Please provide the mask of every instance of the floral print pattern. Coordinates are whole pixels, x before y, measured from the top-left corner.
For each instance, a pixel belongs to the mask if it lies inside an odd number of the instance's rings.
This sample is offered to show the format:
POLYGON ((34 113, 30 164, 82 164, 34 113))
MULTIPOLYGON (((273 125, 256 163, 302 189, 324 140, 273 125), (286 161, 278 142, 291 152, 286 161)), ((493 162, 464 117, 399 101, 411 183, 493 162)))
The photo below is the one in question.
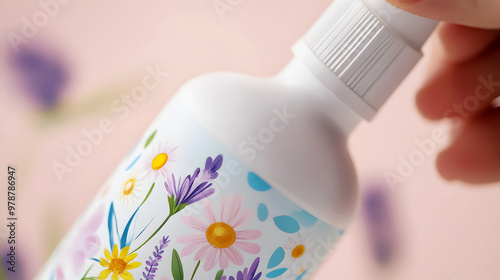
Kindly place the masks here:
POLYGON ((311 237, 311 234, 308 234, 304 239, 300 233, 298 233, 296 238, 288 238, 288 244, 282 247, 285 251, 285 261, 288 266, 292 265, 297 261, 306 259, 311 253, 311 249, 314 244, 311 237))
POLYGON ((159 246, 155 246, 155 251, 153 251, 153 256, 150 256, 148 261, 147 259, 146 263, 145 272, 142 274, 144 278, 144 280, 154 280, 156 271, 157 271, 159 263, 162 259, 162 254, 164 253, 164 249, 168 246, 168 244, 170 241, 168 236, 166 237, 162 237, 159 243, 159 246))
POLYGON ((177 160, 175 150, 176 152, 177 147, 172 147, 165 143, 160 143, 153 147, 152 151, 147 154, 147 158, 144 162, 144 166, 146 174, 146 176, 152 175, 155 181, 161 176, 165 178, 168 177, 170 165, 177 160))
POLYGON ((119 200, 126 205, 133 205, 135 201, 139 198, 139 193, 143 191, 144 187, 144 183, 143 182, 145 178, 144 176, 140 176, 139 171, 135 170, 128 173, 120 183, 117 191, 119 200))
POLYGON ((129 250, 129 247, 125 247, 120 251, 115 243, 111 254, 108 249, 104 249, 105 258, 101 258, 99 263, 101 266, 106 268, 100 274, 98 278, 101 280, 104 280, 108 278, 110 274, 112 274, 111 279, 114 280, 119 280, 120 277, 124 280, 133 280, 134 278, 128 270, 134 269, 140 266, 142 264, 139 262, 132 262, 137 256, 137 254, 128 254, 129 250))
MULTIPOLYGON (((177 280, 181 279, 206 280, 252 280, 275 279, 286 275, 287 279, 306 280, 314 269, 307 267, 307 259, 315 249, 317 238, 325 238, 320 243, 324 250, 327 243, 338 238, 339 230, 320 221, 287 199, 255 173, 249 170, 219 146, 213 153, 201 152, 200 146, 196 149, 185 148, 177 141, 159 142, 167 138, 159 128, 131 153, 123 163, 123 169, 108 181, 98 197, 99 209, 75 228, 66 250, 61 250, 60 258, 55 258, 51 269, 43 279, 68 279, 155 280, 177 280), (69 258, 71 266, 62 266, 62 258, 69 258)), ((199 139, 211 139, 206 135, 199 139)))
POLYGON ((225 276, 223 276, 219 279, 222 280, 259 280, 262 275, 262 271, 257 273, 257 269, 259 265, 260 261, 260 258, 256 258, 250 267, 251 268, 246 268, 242 271, 238 271, 236 277, 230 276, 228 278, 225 276))
POLYGON ((223 160, 221 154, 214 160, 210 157, 207 158, 204 170, 200 176, 200 168, 197 168, 192 176, 188 175, 183 181, 181 177, 178 178, 178 182, 176 183, 174 174, 172 174, 172 179, 168 178, 164 184, 166 189, 170 196, 169 198, 173 200, 172 203, 174 209, 200 201, 200 200, 209 196, 214 193, 214 189, 209 187, 211 187, 212 183, 207 182, 218 177, 217 171, 221 166, 223 160))
POLYGON ((247 241, 258 239, 262 235, 261 231, 254 229, 243 229, 252 219, 253 213, 250 209, 243 211, 241 210, 243 199, 242 195, 236 195, 231 198, 226 197, 222 198, 220 205, 220 215, 217 215, 213 204, 209 201, 204 201, 203 210, 206 222, 196 217, 184 216, 183 221, 190 227, 195 230, 199 231, 199 233, 181 236, 177 241, 180 243, 189 244, 181 251, 181 256, 189 255, 196 251, 194 258, 197 261, 204 260, 204 271, 211 271, 218 263, 221 269, 226 269, 229 265, 229 261, 238 266, 244 265, 244 258, 241 251, 251 254, 258 254, 261 250, 260 245, 247 241))

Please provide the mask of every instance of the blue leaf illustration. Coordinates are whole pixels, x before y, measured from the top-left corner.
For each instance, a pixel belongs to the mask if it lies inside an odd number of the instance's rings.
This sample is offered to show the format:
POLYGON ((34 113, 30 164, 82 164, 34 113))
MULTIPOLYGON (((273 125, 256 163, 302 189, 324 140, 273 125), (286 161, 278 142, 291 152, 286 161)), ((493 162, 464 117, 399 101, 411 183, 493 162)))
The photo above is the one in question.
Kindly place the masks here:
POLYGON ((137 218, 136 220, 136 215, 140 207, 140 205, 135 211, 127 223, 122 235, 120 242, 120 249, 122 249, 127 246, 131 246, 130 245, 134 238, 135 225, 137 218), (129 233, 130 229, 132 231, 129 233))
POLYGON ((295 218, 299 223, 302 226, 309 228, 313 226, 318 220, 318 218, 317 218, 306 211, 304 210, 300 210, 302 211, 292 211, 291 216, 295 218))
POLYGON ((148 224, 144 227, 134 239, 135 240, 141 236, 141 235, 151 223, 152 222, 154 218, 152 218, 148 224))
MULTIPOLYGON (((135 226, 137 218, 136 214, 149 197, 154 188, 155 184, 156 183, 153 183, 148 193, 143 201, 137 208, 133 214, 128 221, 121 238, 120 241, 120 249, 122 249, 127 246, 131 246, 130 245, 134 239, 135 226), (131 231, 130 233, 128 232, 131 231)), ((145 229, 145 228, 139 233, 139 235, 143 233, 145 229)))
POLYGON ((277 266, 283 261, 285 256, 285 252, 283 248, 282 247, 278 247, 274 252, 269 261, 267 267, 267 269, 275 268, 277 266))
POLYGON ((298 232, 300 230, 300 226, 298 222, 293 218, 289 216, 285 215, 281 216, 273 217, 275 225, 282 231, 286 233, 290 233, 290 234, 298 232))
POLYGON ((258 205, 257 212, 258 219, 263 222, 267 220, 269 213, 267 206, 264 204, 262 203, 258 205))
POLYGON ((275 278, 280 276, 287 271, 287 268, 281 268, 270 272, 265 276, 268 278, 275 278))
POLYGON ((133 166, 138 160, 141 156, 142 155, 138 155, 126 169, 127 172, 132 166, 133 168, 133 166))
POLYGON ((111 250, 114 246, 114 232, 115 230, 118 236, 118 239, 120 239, 120 235, 118 230, 116 214, 115 214, 113 202, 112 201, 110 208, 108 218, 108 229, 110 245, 111 250))
POLYGON ((256 174, 252 172, 249 172, 247 178, 247 180, 249 184, 254 190, 259 191, 267 191, 271 189, 271 186, 268 184, 263 180, 256 174))

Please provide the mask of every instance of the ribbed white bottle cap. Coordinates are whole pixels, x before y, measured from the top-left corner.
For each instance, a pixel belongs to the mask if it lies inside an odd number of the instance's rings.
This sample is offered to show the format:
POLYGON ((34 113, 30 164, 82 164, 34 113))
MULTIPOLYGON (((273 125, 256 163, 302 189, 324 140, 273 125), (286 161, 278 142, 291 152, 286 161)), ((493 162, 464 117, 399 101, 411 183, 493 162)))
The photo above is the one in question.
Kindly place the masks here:
POLYGON ((437 22, 408 13, 393 6, 382 0, 336 0, 327 10, 301 40, 294 45, 293 52, 326 87, 351 109, 367 120, 371 119, 385 102, 422 56, 420 49, 434 29, 437 22))

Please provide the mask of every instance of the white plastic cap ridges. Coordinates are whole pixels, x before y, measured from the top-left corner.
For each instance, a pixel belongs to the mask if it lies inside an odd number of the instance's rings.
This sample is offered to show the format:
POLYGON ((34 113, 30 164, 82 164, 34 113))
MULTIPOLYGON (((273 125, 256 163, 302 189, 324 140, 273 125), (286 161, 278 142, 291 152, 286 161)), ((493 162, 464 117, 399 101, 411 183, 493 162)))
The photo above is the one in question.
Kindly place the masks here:
POLYGON ((354 111, 364 118, 370 120, 387 100, 394 90, 408 74, 422 56, 420 49, 434 29, 437 22, 405 12, 393 6, 382 0, 336 0, 298 43, 293 46, 294 53, 333 94, 354 111))

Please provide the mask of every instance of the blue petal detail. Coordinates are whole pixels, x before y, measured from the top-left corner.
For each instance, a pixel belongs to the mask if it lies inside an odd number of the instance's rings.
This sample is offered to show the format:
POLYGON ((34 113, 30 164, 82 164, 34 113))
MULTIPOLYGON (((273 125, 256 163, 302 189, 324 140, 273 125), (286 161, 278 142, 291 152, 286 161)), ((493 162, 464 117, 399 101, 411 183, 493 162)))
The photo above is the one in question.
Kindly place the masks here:
POLYGON ((300 226, 298 222, 293 218, 289 216, 285 215, 281 216, 273 217, 275 225, 282 231, 286 233, 290 233, 290 234, 298 232, 300 230, 300 226))
POLYGON ((302 211, 292 211, 291 216, 295 218, 298 221, 300 225, 305 227, 308 228, 312 227, 318 220, 318 218, 317 218, 306 211, 304 210, 300 210, 302 211))
POLYGON ((267 220, 269 213, 268 209, 266 205, 262 203, 261 202, 258 206, 257 211, 257 215, 259 220, 263 222, 267 220))
POLYGON ((281 264, 284 259, 285 255, 285 252, 283 248, 282 247, 278 247, 274 252, 270 259, 268 263, 267 268, 268 269, 274 268, 280 264, 281 264))
POLYGON ((339 235, 343 235, 345 232, 345 230, 339 230, 339 235))
POLYGON ((259 191, 267 191, 271 189, 271 186, 268 184, 263 180, 256 174, 252 172, 249 172, 247 178, 249 184, 254 190, 259 191))
POLYGON ((126 171, 128 171, 132 166, 133 168, 133 166, 138 160, 141 156, 142 155, 138 155, 131 164, 127 167, 126 171))
POLYGON ((280 276, 287 271, 287 268, 281 268, 270 272, 265 276, 268 278, 275 278, 280 276))

